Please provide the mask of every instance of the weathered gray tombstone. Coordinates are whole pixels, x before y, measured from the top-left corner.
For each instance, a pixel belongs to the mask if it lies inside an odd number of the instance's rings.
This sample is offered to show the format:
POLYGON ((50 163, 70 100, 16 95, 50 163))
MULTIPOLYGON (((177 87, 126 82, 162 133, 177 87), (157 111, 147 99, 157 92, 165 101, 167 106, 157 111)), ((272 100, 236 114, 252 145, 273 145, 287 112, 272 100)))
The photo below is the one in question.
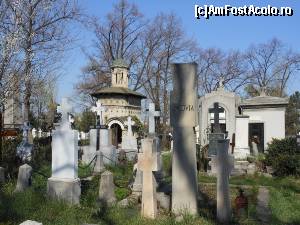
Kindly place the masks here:
POLYGON ((96 151, 96 158, 94 166, 94 172, 98 173, 104 171, 105 169, 103 158, 103 155, 101 151, 96 151))
POLYGON ((99 193, 99 200, 104 203, 110 206, 116 203, 115 188, 115 186, 113 180, 113 174, 109 171, 105 171, 105 172, 101 174, 100 184, 99 193))
POLYGON ((0 167, 0 185, 4 183, 5 183, 5 169, 2 167, 0 167))
POLYGON ((141 170, 137 169, 136 170, 134 182, 132 188, 132 190, 133 194, 137 195, 141 195, 142 191, 143 174, 143 172, 141 170))
POLYGON ((157 171, 158 159, 156 149, 156 140, 151 138, 147 138, 142 140, 142 149, 143 153, 138 153, 138 167, 143 173, 142 199, 142 203, 141 212, 142 216, 154 219, 157 215, 157 209, 156 186, 156 182, 152 171, 157 171))
POLYGON ((69 115, 72 111, 72 107, 70 103, 68 98, 63 98, 61 106, 62 115, 62 119, 60 124, 56 124, 52 139, 52 176, 48 179, 47 188, 47 192, 50 197, 64 200, 72 204, 79 204, 80 196, 81 195, 80 180, 78 177, 78 132, 71 129, 71 125, 69 121, 69 115))
POLYGON ((229 143, 229 139, 218 140, 218 146, 219 144, 217 158, 217 217, 218 221, 222 223, 226 223, 230 222, 231 218, 231 205, 230 200, 229 179, 229 175, 232 169, 232 162, 230 162, 230 158, 228 156, 229 143))
POLYGON ((197 63, 187 63, 185 64, 173 64, 173 90, 171 94, 171 103, 170 107, 171 125, 174 131, 173 133, 174 145, 172 167, 172 211, 176 214, 186 213, 193 214, 197 214, 197 198, 198 194, 197 181, 196 152, 196 148, 194 127, 197 126, 197 95, 198 97, 197 88, 197 77, 196 73, 197 63))
POLYGON ((216 102, 213 109, 210 109, 210 113, 214 113, 214 128, 213 132, 215 138, 212 143, 208 144, 213 146, 211 147, 217 154, 216 158, 217 178, 217 220, 221 223, 228 223, 231 219, 230 191, 229 190, 229 176, 233 167, 233 160, 229 157, 228 153, 229 145, 229 139, 224 139, 226 135, 222 136, 219 121, 219 113, 225 111, 219 108, 219 103, 216 102))
POLYGON ((15 191, 16 192, 22 192, 26 190, 31 185, 32 167, 27 164, 25 164, 19 167, 19 168, 17 184, 15 191))
POLYGON ((21 225, 42 225, 44 224, 35 221, 29 220, 26 221, 20 224, 21 225))

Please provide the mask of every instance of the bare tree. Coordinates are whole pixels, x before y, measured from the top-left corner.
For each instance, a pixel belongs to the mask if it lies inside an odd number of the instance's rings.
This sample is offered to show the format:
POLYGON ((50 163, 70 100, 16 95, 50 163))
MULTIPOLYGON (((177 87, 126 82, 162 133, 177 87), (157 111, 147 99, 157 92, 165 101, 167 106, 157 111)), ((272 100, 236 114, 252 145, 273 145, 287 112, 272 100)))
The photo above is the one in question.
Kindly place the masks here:
POLYGON ((250 81, 249 78, 249 74, 247 70, 247 65, 245 60, 245 56, 241 53, 237 51, 233 51, 225 52, 220 49, 212 48, 207 49, 199 49, 197 53, 198 57, 197 61, 198 65, 198 71, 199 93, 202 95, 206 93, 209 93, 217 89, 220 81, 222 80, 227 89, 234 91, 238 90, 250 81))
POLYGON ((283 43, 276 39, 274 39, 264 44, 252 45, 247 52, 247 60, 250 68, 251 78, 251 87, 248 87, 248 90, 251 89, 255 92, 260 92, 261 89, 265 89, 269 92, 272 92, 273 95, 284 96, 285 92, 288 82, 295 73, 300 66, 300 55, 297 53, 286 47, 283 43))
POLYGON ((143 87, 148 96, 155 104, 157 109, 161 111, 163 123, 163 132, 166 128, 169 115, 169 93, 172 81, 171 76, 171 63, 176 62, 184 61, 185 59, 190 60, 190 55, 196 45, 193 40, 187 38, 184 32, 181 24, 178 18, 173 14, 160 14, 155 17, 153 21, 147 25, 140 41, 138 62, 134 67, 133 71, 137 74, 136 87, 137 89, 143 87))
POLYGON ((136 45, 145 23, 142 15, 134 4, 130 4, 125 0, 121 0, 118 4, 114 5, 112 12, 107 15, 105 22, 99 22, 99 18, 94 18, 88 23, 93 30, 96 38, 94 42, 95 53, 91 53, 85 52, 89 61, 87 66, 83 70, 82 80, 76 87, 79 93, 90 93, 102 87, 108 86, 110 83, 110 67, 113 60, 120 58, 126 59, 127 63, 131 66, 136 63, 137 57, 136 45))
POLYGON ((20 41, 23 52, 21 56, 23 64, 23 80, 25 92, 24 93, 24 120, 28 121, 34 77, 48 76, 49 72, 49 68, 55 64, 59 58, 58 54, 62 52, 70 40, 68 30, 68 23, 74 20, 79 15, 76 0, 28 0, 18 1, 17 6, 14 1, 6 0, 7 4, 9 4, 11 9, 14 13, 16 18, 19 18, 18 25, 22 31, 22 35, 20 41))

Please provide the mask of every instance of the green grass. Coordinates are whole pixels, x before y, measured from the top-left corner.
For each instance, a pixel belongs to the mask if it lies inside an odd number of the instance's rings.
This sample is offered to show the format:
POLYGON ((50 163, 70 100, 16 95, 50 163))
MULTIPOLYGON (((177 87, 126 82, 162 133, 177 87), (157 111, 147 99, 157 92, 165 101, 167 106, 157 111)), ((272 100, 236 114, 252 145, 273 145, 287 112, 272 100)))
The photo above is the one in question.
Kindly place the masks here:
MULTIPOLYGON (((100 204, 97 200, 99 188, 100 174, 95 176, 90 181, 86 180, 81 180, 81 195, 80 206, 71 206, 63 202, 49 199, 46 194, 47 179, 50 175, 50 166, 43 166, 40 170, 33 172, 32 187, 23 193, 13 193, 16 183, 15 179, 1 187, 0 196, 0 225, 16 225, 28 219, 42 222, 45 225, 81 225, 85 223, 109 225, 194 225, 202 224, 207 225, 216 224, 215 217, 216 186, 214 184, 217 178, 207 176, 203 174, 199 174, 198 178, 200 183, 201 191, 205 196, 206 200, 200 206, 200 216, 194 217, 186 215, 181 222, 176 222, 175 218, 171 213, 161 211, 157 219, 153 220, 144 219, 140 215, 140 210, 139 206, 131 206, 126 209, 116 207, 107 208, 100 204), (212 201, 214 205, 205 204, 212 201)), ((270 187, 270 207, 272 211, 272 225, 289 224, 300 224, 300 181, 292 177, 278 179, 256 176, 248 176, 234 177, 230 179, 230 184, 241 185, 249 185, 245 189, 249 202, 249 218, 242 220, 238 220, 234 217, 232 224, 249 225, 255 225, 259 224, 256 220, 256 205, 258 186, 262 185, 270 187)), ((118 200, 126 198, 130 193, 128 186, 129 182, 132 178, 132 173, 133 165, 129 163, 127 166, 120 167, 110 166, 106 168, 113 173, 116 186, 115 192, 118 200)), ((80 167, 78 175, 82 178, 92 175, 92 170, 88 167, 80 167)), ((234 200, 237 195, 237 187, 231 186, 230 191, 231 191, 232 207, 234 209, 234 200)), ((163 157, 164 166, 170 169, 170 156, 167 155, 163 157)), ((167 169, 165 173, 171 172, 167 169)))
POLYGON ((300 192, 294 192, 288 189, 282 188, 270 188, 270 198, 269 205, 272 212, 272 224, 275 225, 295 225, 300 224, 300 192))

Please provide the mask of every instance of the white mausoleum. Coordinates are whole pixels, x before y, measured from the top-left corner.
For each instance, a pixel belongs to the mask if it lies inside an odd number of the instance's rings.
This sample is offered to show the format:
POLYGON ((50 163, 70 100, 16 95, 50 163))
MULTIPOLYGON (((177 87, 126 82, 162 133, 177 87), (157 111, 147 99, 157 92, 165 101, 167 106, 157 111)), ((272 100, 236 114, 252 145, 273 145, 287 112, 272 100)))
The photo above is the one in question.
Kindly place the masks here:
POLYGON ((253 153, 253 142, 254 138, 257 143, 258 152, 264 152, 267 147, 267 143, 271 141, 273 137, 280 139, 285 138, 285 110, 289 100, 286 98, 267 96, 264 92, 259 96, 243 100, 237 94, 227 91, 222 85, 217 90, 200 97, 199 102, 199 143, 203 146, 209 143, 208 133, 212 132, 214 125, 214 113, 209 113, 209 109, 212 109, 215 102, 219 102, 219 107, 224 109, 224 112, 219 113, 219 121, 222 132, 227 133, 231 144, 230 152, 234 154, 235 158, 242 159, 253 153))

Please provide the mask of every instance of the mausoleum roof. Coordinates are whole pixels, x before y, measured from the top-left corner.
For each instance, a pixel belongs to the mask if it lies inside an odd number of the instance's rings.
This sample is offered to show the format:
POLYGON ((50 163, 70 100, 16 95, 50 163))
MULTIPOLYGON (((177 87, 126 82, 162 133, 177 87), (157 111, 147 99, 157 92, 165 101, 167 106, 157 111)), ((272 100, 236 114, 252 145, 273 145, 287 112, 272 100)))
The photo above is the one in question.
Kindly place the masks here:
POLYGON ((99 97, 105 95, 121 95, 134 96, 143 99, 147 97, 135 91, 133 91, 127 88, 123 87, 105 87, 107 88, 102 88, 95 92, 90 95, 94 97, 99 97))
POLYGON ((243 100, 242 101, 240 105, 245 107, 258 106, 266 106, 272 107, 272 106, 276 107, 281 106, 285 106, 287 105, 289 101, 288 98, 277 97, 264 95, 260 95, 262 96, 258 96, 251 98, 243 100))

